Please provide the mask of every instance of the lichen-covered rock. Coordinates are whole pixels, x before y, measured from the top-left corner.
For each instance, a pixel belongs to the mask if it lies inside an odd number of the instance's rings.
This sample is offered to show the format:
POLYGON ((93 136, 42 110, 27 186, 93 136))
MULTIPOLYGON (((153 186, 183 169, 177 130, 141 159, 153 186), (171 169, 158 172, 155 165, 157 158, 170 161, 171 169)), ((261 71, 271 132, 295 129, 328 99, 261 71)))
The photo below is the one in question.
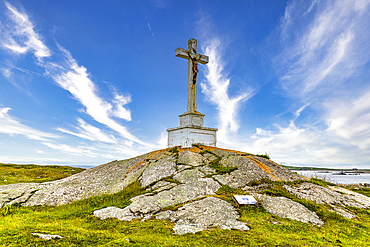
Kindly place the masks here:
POLYGON ((146 192, 147 191, 151 191, 153 190, 155 192, 159 192, 161 191, 170 189, 177 185, 176 183, 173 183, 165 181, 160 181, 158 182, 150 188, 147 188, 146 192))
POLYGON ((331 205, 332 209, 329 209, 329 211, 334 212, 343 216, 343 217, 350 218, 348 219, 356 218, 356 215, 354 214, 344 207, 339 207, 335 205, 331 205))
POLYGON ((208 165, 204 165, 206 166, 202 166, 198 167, 198 169, 207 175, 217 174, 215 173, 217 173, 215 169, 214 169, 208 165))
POLYGON ((146 217, 147 215, 151 215, 157 212, 161 209, 168 206, 175 205, 182 203, 202 197, 206 195, 213 195, 221 186, 217 182, 210 178, 201 178, 196 181, 189 183, 179 185, 169 190, 161 192, 155 195, 148 196, 144 195, 139 196, 131 199, 132 204, 122 209, 117 210, 109 209, 113 211, 112 218, 118 215, 123 215, 122 217, 120 216, 123 220, 135 218, 146 217))
POLYGON ((30 198, 32 194, 40 188, 40 184, 36 183, 22 183, 18 184, 14 184, 4 185, 0 186, 0 208, 9 205, 16 203, 21 203, 25 202, 30 198))
POLYGON ((23 184, 0 185, 0 206, 8 205, 17 202, 24 206, 43 205, 52 205, 54 206, 61 205, 96 195, 116 193, 124 188, 130 183, 136 180, 141 175, 142 171, 146 164, 145 159, 150 154, 147 154, 123 161, 115 161, 96 167, 86 170, 82 172, 63 179, 50 182, 46 182, 38 184, 31 184, 31 186, 23 184), (20 196, 13 197, 16 193, 20 196))
POLYGON ((179 163, 194 166, 198 166, 202 165, 203 159, 203 158, 201 154, 189 151, 184 151, 179 153, 178 162, 179 163))
POLYGON ((116 218, 120 220, 127 221, 129 221, 135 218, 137 218, 128 210, 126 210, 115 207, 107 207, 102 209, 94 211, 94 215, 102 220, 109 218, 116 218))
POLYGON ((272 176, 267 173, 259 166, 254 162, 246 157, 238 156, 228 156, 223 158, 220 162, 221 165, 229 167, 237 167, 237 169, 229 174, 217 175, 212 176, 222 184, 235 188, 245 187, 250 181, 255 181, 260 180, 264 178, 272 180, 276 180, 276 178, 272 176))
POLYGON ((306 207, 299 203, 295 202, 290 199, 283 197, 272 197, 260 194, 253 193, 253 197, 254 196, 259 200, 260 200, 264 208, 269 212, 279 217, 288 218, 306 223, 311 223, 320 226, 324 224, 316 214, 316 213, 309 210, 306 207))
POLYGON ((189 165, 177 165, 178 169, 179 173, 180 172, 186 169, 191 168, 193 167, 189 165))
POLYGON ((244 223, 237 220, 238 216, 237 212, 231 204, 221 199, 213 197, 209 197, 202 200, 193 202, 180 207, 177 211, 167 211, 157 214, 157 219, 169 219, 177 224, 174 227, 175 234, 180 234, 193 233, 216 227, 223 229, 230 229, 249 230, 249 227, 244 223))
POLYGON ((62 236, 58 235, 45 234, 41 233, 32 233, 32 235, 37 236, 40 238, 47 240, 51 240, 55 238, 63 238, 62 236))
POLYGON ((272 161, 261 157, 255 156, 254 156, 250 158, 252 158, 260 162, 269 169, 269 172, 275 177, 279 180, 286 181, 302 180, 306 180, 307 179, 291 171, 276 163, 272 161))
POLYGON ((253 193, 251 192, 257 193, 268 188, 272 187, 274 185, 268 183, 264 183, 254 186, 246 186, 243 188, 242 189, 248 192, 249 192, 253 193))
POLYGON ((289 185, 284 185, 284 187, 288 192, 293 194, 302 199, 309 200, 318 204, 327 204, 334 205, 336 204, 344 206, 352 206, 361 208, 365 208, 367 207, 353 200, 350 196, 339 193, 331 189, 311 183, 306 182, 297 186, 289 185))
POLYGON ((209 165, 218 160, 219 158, 214 155, 210 153, 204 153, 203 156, 203 162, 207 165, 209 165))
POLYGON ((197 169, 191 169, 189 170, 185 170, 175 175, 173 178, 174 179, 182 183, 187 183, 195 181, 200 178, 205 176, 205 174, 201 172, 197 169))
POLYGON ((162 159, 161 159, 156 162, 152 162, 146 167, 139 180, 143 187, 145 187, 149 185, 154 182, 158 181, 163 178, 166 177, 173 175, 176 171, 176 167, 175 158, 171 156, 168 156, 162 159))
POLYGON ((241 163, 249 162, 250 163, 252 162, 248 160, 244 157, 240 156, 225 156, 220 160, 220 164, 223 166, 228 167, 239 167, 237 166, 241 163))
POLYGON ((228 156, 234 156, 239 155, 235 152, 229 151, 221 149, 215 148, 217 149, 212 149, 212 153, 214 153, 220 157, 222 158, 228 156))
POLYGON ((351 191, 347 189, 335 186, 329 186, 330 189, 343 193, 344 193, 353 200, 354 200, 368 208, 370 207, 370 198, 364 195, 351 191))

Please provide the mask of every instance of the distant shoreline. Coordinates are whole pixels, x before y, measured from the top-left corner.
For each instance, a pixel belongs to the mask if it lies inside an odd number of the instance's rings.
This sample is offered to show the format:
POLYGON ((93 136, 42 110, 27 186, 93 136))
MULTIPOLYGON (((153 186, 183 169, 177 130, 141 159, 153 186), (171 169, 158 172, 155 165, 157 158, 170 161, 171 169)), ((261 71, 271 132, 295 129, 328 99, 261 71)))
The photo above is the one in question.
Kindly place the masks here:
POLYGON ((326 172, 335 171, 339 172, 342 171, 346 172, 363 173, 370 173, 370 169, 359 169, 355 168, 349 169, 345 169, 327 168, 307 167, 303 167, 287 166, 281 165, 284 167, 288 169, 294 171, 292 170, 307 171, 316 171, 321 172, 319 171, 326 172))

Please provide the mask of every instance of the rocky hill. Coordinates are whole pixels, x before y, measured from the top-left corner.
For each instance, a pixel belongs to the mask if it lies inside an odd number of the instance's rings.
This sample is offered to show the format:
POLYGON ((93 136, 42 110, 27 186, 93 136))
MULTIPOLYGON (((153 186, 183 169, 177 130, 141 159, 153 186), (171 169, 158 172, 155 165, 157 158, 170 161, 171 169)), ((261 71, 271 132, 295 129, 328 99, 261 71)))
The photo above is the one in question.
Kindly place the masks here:
POLYGON ((325 205, 327 209, 348 218, 357 217, 349 207, 370 208, 370 198, 354 192, 335 186, 323 186, 309 182, 307 178, 300 176, 265 158, 242 152, 204 146, 195 146, 190 149, 173 148, 156 151, 130 159, 121 161, 115 161, 87 170, 64 179, 51 182, 14 184, 0 186, 0 207, 17 203, 23 206, 44 205, 58 206, 96 195, 111 194, 118 192, 134 181, 138 180, 148 193, 130 199, 132 203, 124 208, 111 207, 103 208, 94 212, 95 216, 101 219, 112 218, 128 221, 137 218, 144 220, 153 217, 164 220, 168 219, 175 223, 174 230, 175 234, 181 234, 213 228, 248 230, 247 223, 238 220, 238 214, 233 205, 215 194, 218 190, 227 188, 238 189, 239 193, 253 195, 266 210, 274 215, 320 226, 324 224, 317 214, 292 198, 298 198, 325 205), (278 189, 273 181, 281 181, 279 193, 267 193, 278 189))

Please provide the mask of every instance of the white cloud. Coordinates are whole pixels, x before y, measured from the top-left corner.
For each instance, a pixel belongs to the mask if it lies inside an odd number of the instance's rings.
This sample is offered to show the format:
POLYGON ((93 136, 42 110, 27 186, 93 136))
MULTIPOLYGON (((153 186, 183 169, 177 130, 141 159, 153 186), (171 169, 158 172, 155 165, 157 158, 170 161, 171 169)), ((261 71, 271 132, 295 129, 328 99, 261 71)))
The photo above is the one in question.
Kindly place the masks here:
POLYGON ((70 134, 75 136, 93 141, 99 141, 109 143, 117 143, 117 140, 112 136, 107 135, 104 133, 98 128, 86 123, 85 121, 79 118, 77 120, 79 124, 79 127, 77 127, 78 131, 79 132, 75 132, 67 130, 63 128, 57 128, 57 130, 65 133, 70 134))
POLYGON ((114 116, 122 118, 131 119, 129 111, 125 109, 122 105, 129 102, 129 98, 121 96, 116 96, 114 103, 115 103, 116 109, 111 109, 114 107, 110 103, 105 101, 97 95, 96 89, 94 84, 90 79, 86 68, 78 65, 69 52, 63 48, 59 46, 60 50, 65 54, 66 59, 65 61, 66 65, 61 69, 53 64, 46 64, 46 68, 48 73, 58 85, 72 94, 76 100, 80 102, 85 108, 85 112, 92 117, 98 122, 103 124, 116 131, 122 136, 127 139, 143 145, 148 145, 148 144, 140 140, 129 132, 126 127, 122 126, 110 117, 114 116))
MULTIPOLYGON (((9 11, 9 15, 14 24, 4 29, 6 31, 2 38, 2 43, 3 47, 19 54, 28 52, 32 52, 38 60, 37 64, 45 69, 46 75, 51 77, 56 83, 64 89, 70 92, 74 97, 78 101, 85 107, 84 111, 96 121, 107 126, 116 131, 123 137, 131 141, 144 145, 149 145, 130 133, 125 126, 112 119, 113 116, 124 120, 131 121, 131 113, 129 109, 123 106, 131 102, 131 95, 125 96, 115 93, 115 96, 111 103, 99 97, 95 85, 91 80, 86 68, 83 66, 79 66, 70 53, 65 49, 58 45, 59 49, 63 54, 65 58, 62 63, 55 62, 43 61, 42 58, 51 56, 51 51, 43 42, 40 36, 34 30, 34 25, 29 19, 27 14, 19 11, 13 6, 6 2, 6 5, 9 11)), ((114 140, 111 137, 103 136, 101 131, 96 128, 85 126, 84 133, 76 133, 62 129, 66 133, 78 135, 90 138, 95 138, 110 142, 114 140)), ((2 73, 7 75, 9 71, 3 70, 2 73)))
POLYGON ((1 72, 3 76, 7 78, 11 78, 12 74, 11 70, 9 69, 11 68, 1 68, 1 72))
POLYGON ((160 149, 161 148, 167 148, 168 140, 168 136, 167 131, 162 131, 160 137, 160 138, 157 143, 158 143, 160 149))
POLYGON ((329 108, 327 119, 328 129, 343 138, 350 141, 354 145, 358 147, 363 150, 369 150, 370 146, 370 90, 357 99, 353 99, 349 102, 333 102, 329 105, 326 106, 329 108))
POLYGON ((30 139, 38 140, 43 141, 48 140, 51 138, 57 138, 58 136, 56 135, 40 131, 22 124, 17 120, 13 117, 8 114, 8 111, 12 109, 8 107, 0 107, 0 133, 2 133, 10 135, 23 135, 30 139))
POLYGON ((126 96, 120 95, 119 96, 116 92, 113 102, 116 108, 112 109, 111 114, 116 117, 129 121, 131 121, 131 112, 129 109, 122 107, 125 105, 131 102, 131 95, 126 96))
POLYGON ((274 128, 268 127, 266 129, 258 128, 252 137, 253 143, 247 146, 245 150, 254 150, 258 152, 271 152, 273 159, 293 164, 329 166, 342 165, 359 165, 366 166, 370 157, 368 150, 370 146, 370 90, 364 81, 357 78, 365 75, 370 57, 370 22, 369 1, 337 0, 325 0, 321 1, 289 1, 280 24, 280 39, 283 49, 281 53, 273 59, 275 68, 280 77, 279 83, 283 90, 283 94, 292 100, 293 105, 301 104, 304 106, 295 112, 294 117, 286 127, 281 124, 275 124, 274 128), (309 104, 311 117, 301 119, 297 125, 296 121, 309 104))
POLYGON ((209 57, 209 61, 205 75, 208 83, 201 83, 202 91, 210 102, 215 105, 218 111, 218 119, 219 123, 218 140, 224 143, 230 143, 229 136, 231 132, 236 133, 239 128, 238 119, 237 121, 240 105, 253 96, 253 90, 249 88, 245 90, 237 96, 229 97, 228 90, 231 81, 223 75, 223 66, 220 51, 220 40, 214 39, 209 42, 209 45, 205 47, 205 53, 209 57))
POLYGON ((26 156, 20 157, 12 157, 0 156, 1 163, 23 164, 43 164, 47 163, 48 164, 63 163, 61 164, 65 163, 65 160, 61 159, 44 157, 40 158, 34 157, 24 157, 26 156))
POLYGON ((356 73, 361 66, 369 60, 370 54, 370 45, 368 41, 370 34, 368 20, 370 16, 364 11, 368 6, 369 1, 339 0, 335 1, 329 0, 328 1, 312 2, 308 10, 304 7, 310 2, 305 2, 305 4, 297 4, 295 1, 289 2, 286 8, 286 13, 281 22, 281 39, 283 42, 283 52, 275 58, 275 65, 277 70, 281 75, 281 86, 288 92, 290 97, 310 99, 317 97, 319 95, 329 94, 334 90, 341 87, 344 83, 356 73), (302 13, 306 13, 309 17, 302 18, 302 13), (312 12, 312 8, 318 9, 312 12))
POLYGON ((12 20, 15 24, 11 28, 7 29, 7 33, 3 33, 5 40, 2 44, 5 48, 9 49, 17 54, 21 54, 25 53, 30 50, 34 53, 35 57, 36 57, 40 60, 42 58, 51 56, 51 51, 44 44, 41 40, 40 35, 35 32, 34 27, 32 23, 29 19, 27 14, 19 11, 13 6, 6 2, 4 3, 9 11, 9 15, 12 20))
POLYGON ((50 148, 61 151, 62 152, 74 155, 78 155, 80 156, 82 155, 92 157, 97 157, 97 154, 91 151, 91 148, 81 147, 73 147, 69 145, 63 144, 56 144, 45 142, 41 143, 49 147, 50 148))
POLYGON ((299 127, 293 122, 297 119, 296 117, 286 126, 276 125, 268 130, 260 128, 256 128, 256 133, 252 135, 250 140, 244 140, 244 146, 241 142, 237 145, 243 146, 242 150, 252 153, 261 154, 268 153, 274 161, 285 165, 302 166, 331 167, 332 168, 340 166, 347 167, 357 166, 360 168, 367 168, 370 157, 370 153, 365 153, 347 141, 337 137, 330 131, 326 131, 314 126, 315 125, 299 127))
POLYGON ((268 131, 257 128, 256 133, 250 138, 255 139, 253 144, 253 148, 258 152, 266 151, 276 153, 286 153, 287 149, 290 152, 295 151, 299 149, 304 149, 316 139, 312 136, 311 136, 307 129, 297 127, 293 121, 286 127, 275 125, 278 131, 268 131))

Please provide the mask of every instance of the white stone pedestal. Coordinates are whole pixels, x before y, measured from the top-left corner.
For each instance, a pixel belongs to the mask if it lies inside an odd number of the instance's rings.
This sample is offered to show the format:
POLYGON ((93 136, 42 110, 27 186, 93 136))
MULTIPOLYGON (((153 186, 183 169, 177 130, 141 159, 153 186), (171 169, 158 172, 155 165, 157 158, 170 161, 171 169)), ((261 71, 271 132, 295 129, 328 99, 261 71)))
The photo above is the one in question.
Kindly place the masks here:
POLYGON ((179 116, 180 118, 180 126, 178 127, 167 129, 168 135, 168 147, 180 146, 185 147, 190 147, 194 144, 210 146, 216 146, 216 136, 217 128, 212 128, 204 127, 204 115, 198 112, 187 112, 179 116))

